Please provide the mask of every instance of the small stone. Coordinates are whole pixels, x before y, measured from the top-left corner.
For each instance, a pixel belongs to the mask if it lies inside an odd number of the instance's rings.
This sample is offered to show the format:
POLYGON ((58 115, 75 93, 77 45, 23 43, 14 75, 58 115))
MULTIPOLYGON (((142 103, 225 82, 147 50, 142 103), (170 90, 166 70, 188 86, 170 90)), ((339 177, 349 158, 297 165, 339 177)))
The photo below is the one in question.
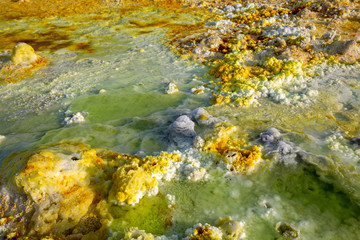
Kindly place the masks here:
POLYGON ((315 12, 314 12, 307 8, 302 9, 299 13, 298 11, 297 16, 303 19, 308 19, 315 18, 319 15, 315 12))
POLYGON ((204 93, 205 87, 203 86, 202 86, 195 88, 191 88, 191 92, 197 95, 199 94, 203 94, 204 93))
POLYGON ((220 36, 216 35, 211 35, 208 37, 203 39, 200 44, 201 46, 212 49, 214 48, 218 48, 223 42, 222 38, 220 36))
POLYGON ((210 125, 215 124, 219 122, 220 122, 220 120, 212 116, 204 109, 200 107, 198 108, 197 108, 192 112, 190 116, 194 121, 200 125, 210 125))
POLYGON ((102 94, 106 92, 106 90, 104 89, 100 89, 99 92, 99 94, 102 94))
MULTIPOLYGON (((360 137, 356 137, 350 140, 350 144, 351 144, 357 147, 360 147, 360 137)), ((1 141, 1 135, 0 137, 0 143, 1 141)))
POLYGON ((202 148, 204 146, 205 142, 205 140, 199 136, 196 136, 193 142, 193 146, 198 149, 202 148))
POLYGON ((231 5, 228 5, 224 7, 223 11, 226 12, 231 12, 235 11, 235 7, 231 5))
POLYGON ((281 222, 278 222, 276 225, 275 230, 283 236, 283 237, 291 239, 295 239, 299 237, 300 237, 300 232, 294 228, 294 227, 289 224, 281 222))
POLYGON ((237 3, 233 5, 236 9, 238 9, 242 7, 243 6, 239 3, 237 3))
POLYGON ((321 5, 321 13, 326 14, 327 14, 331 11, 330 10, 334 8, 333 4, 328 1, 324 1, 321 5))

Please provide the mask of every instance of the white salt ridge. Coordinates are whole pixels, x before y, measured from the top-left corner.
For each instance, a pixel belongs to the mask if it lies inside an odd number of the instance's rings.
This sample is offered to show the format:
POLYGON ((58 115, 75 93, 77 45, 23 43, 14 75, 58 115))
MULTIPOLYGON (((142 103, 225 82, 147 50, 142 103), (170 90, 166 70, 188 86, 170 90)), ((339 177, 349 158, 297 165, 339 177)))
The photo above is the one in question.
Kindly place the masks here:
POLYGON ((184 176, 187 180, 195 182, 202 180, 207 180, 210 176, 207 172, 206 168, 207 170, 214 163, 214 159, 205 156, 198 150, 194 148, 190 148, 180 152, 176 152, 180 154, 181 158, 182 159, 181 164, 178 169, 179 171, 180 176, 184 176))
POLYGON ((360 149, 355 149, 357 150, 352 149, 349 145, 349 141, 344 138, 339 132, 333 134, 326 138, 326 140, 325 140, 328 145, 329 149, 343 156, 345 156, 344 160, 348 163, 353 164, 357 164, 357 163, 360 159, 360 149))
MULTIPOLYGON (((279 26, 275 29, 264 31, 264 35, 269 37, 282 36, 297 36, 295 37, 302 36, 310 36, 309 30, 303 27, 298 27, 289 25, 285 25, 283 26, 279 26)), ((276 27, 275 25, 274 29, 276 27)))

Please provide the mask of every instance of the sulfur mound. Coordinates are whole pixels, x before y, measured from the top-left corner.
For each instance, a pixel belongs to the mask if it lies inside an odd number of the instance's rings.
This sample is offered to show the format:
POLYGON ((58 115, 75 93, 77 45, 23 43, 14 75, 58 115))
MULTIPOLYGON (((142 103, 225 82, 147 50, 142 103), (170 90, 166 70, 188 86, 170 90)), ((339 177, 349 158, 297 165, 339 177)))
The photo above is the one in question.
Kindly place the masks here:
POLYGON ((203 225, 200 223, 196 224, 193 228, 186 229, 186 233, 187 237, 183 240, 218 240, 222 239, 225 240, 242 239, 245 237, 245 233, 242 227, 242 223, 231 219, 231 217, 225 218, 219 218, 218 222, 215 227, 208 224, 203 225))
POLYGON ((281 137, 281 133, 275 128, 270 128, 270 129, 260 135, 261 141, 267 144, 268 143, 274 143, 279 141, 281 137))
POLYGON ((165 91, 167 94, 173 94, 179 91, 179 90, 174 82, 170 82, 167 87, 165 91))
POLYGON ((360 60, 360 47, 355 40, 348 40, 350 41, 346 41, 343 45, 343 47, 340 52, 339 60, 346 63, 354 63, 358 60, 360 60))
POLYGON ((212 152, 221 155, 224 163, 229 171, 234 172, 241 173, 245 173, 252 170, 256 164, 261 160, 262 153, 261 152, 261 146, 253 146, 249 149, 243 149, 242 147, 246 145, 244 141, 236 137, 236 127, 232 125, 228 126, 224 126, 218 125, 213 131, 212 133, 207 136, 205 140, 205 144, 203 148, 204 151, 212 152))
POLYGON ((0 81, 9 82, 15 82, 24 78, 31 75, 35 71, 43 66, 48 65, 46 59, 36 54, 33 48, 29 45, 25 43, 21 42, 16 44, 12 51, 11 60, 0 66, 0 81))
POLYGON ((173 163, 180 161, 180 156, 176 154, 163 152, 158 156, 147 156, 143 158, 127 155, 123 155, 104 149, 91 149, 88 145, 77 143, 60 143, 27 152, 14 154, 5 159, 5 164, 0 170, 6 184, 0 184, 0 227, 4 230, 0 231, 0 238, 12 234, 18 237, 24 236, 39 237, 47 236, 57 238, 74 238, 78 239, 89 234, 98 239, 107 235, 106 230, 108 224, 113 219, 108 210, 109 203, 114 203, 122 205, 129 204, 135 205, 145 194, 154 195, 158 193, 157 185, 160 179, 170 180, 175 176, 176 168, 173 163))
POLYGON ((164 177, 166 180, 170 180, 174 176, 167 173, 173 172, 171 168, 174 167, 171 164, 173 160, 177 161, 180 160, 180 156, 176 154, 163 153, 156 157, 148 156, 142 159, 135 157, 129 157, 123 162, 127 162, 119 167, 113 175, 112 177, 113 185, 109 193, 109 201, 113 203, 121 205, 126 204, 136 204, 146 194, 150 196, 158 194, 158 181, 164 177))
POLYGON ((86 149, 85 146, 71 146, 70 149, 76 152, 80 151, 79 156, 65 154, 61 152, 57 152, 52 149, 39 151, 29 158, 25 167, 15 178, 16 185, 24 190, 27 196, 34 202, 35 212, 31 219, 32 228, 29 235, 42 235, 52 231, 63 232, 74 227, 80 222, 81 218, 87 214, 90 206, 94 201, 96 196, 105 192, 95 191, 96 185, 96 178, 101 179, 104 181, 106 177, 102 168, 103 159, 98 158, 94 149, 86 149))
POLYGON ((195 225, 193 226, 195 227, 187 229, 186 232, 187 237, 184 238, 184 240, 221 240, 223 236, 222 230, 218 228, 210 225, 208 224, 203 225, 200 223, 195 225))
POLYGON ((11 60, 15 65, 24 64, 31 64, 35 63, 41 59, 41 57, 37 55, 32 47, 26 43, 20 42, 21 43, 17 43, 13 49, 12 53, 11 60))

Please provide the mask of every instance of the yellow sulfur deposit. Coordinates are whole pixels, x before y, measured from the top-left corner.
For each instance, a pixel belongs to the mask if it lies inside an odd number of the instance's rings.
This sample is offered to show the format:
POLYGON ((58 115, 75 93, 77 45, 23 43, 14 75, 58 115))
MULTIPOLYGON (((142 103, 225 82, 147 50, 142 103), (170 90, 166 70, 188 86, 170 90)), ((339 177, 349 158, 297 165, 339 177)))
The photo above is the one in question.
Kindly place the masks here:
POLYGON ((13 49, 11 59, 13 63, 17 65, 20 64, 25 63, 32 64, 30 63, 35 63, 41 59, 41 57, 36 54, 33 48, 29 45, 21 42, 17 44, 16 45, 13 49))
POLYGON ((301 73, 302 71, 302 62, 300 61, 294 60, 286 61, 277 59, 274 57, 273 57, 266 59, 266 60, 263 64, 264 71, 263 73, 266 77, 270 79, 276 77, 283 77, 291 75, 295 75, 301 73))
MULTIPOLYGON (((67 157, 45 150, 30 157, 26 166, 15 179, 18 186, 23 188, 26 194, 35 202, 37 209, 33 218, 34 224, 32 231, 34 233, 43 234, 55 228, 59 233, 76 225, 87 212, 94 199, 96 194, 90 186, 92 180, 88 172, 88 168, 80 162, 74 161, 69 157, 67 157), (77 206, 75 209, 73 206, 77 206)), ((93 172, 101 172, 101 168, 92 169, 93 172)))
POLYGON ((249 24, 256 21, 262 20, 262 19, 271 17, 276 16, 280 16, 285 14, 289 14, 291 12, 289 9, 281 8, 276 10, 274 9, 269 8, 265 9, 262 9, 256 10, 252 13, 248 14, 244 14, 234 17, 233 20, 237 23, 244 24, 249 24))
POLYGON ((133 164, 129 164, 118 168, 113 177, 113 185, 110 191, 109 196, 109 200, 114 203, 118 203, 119 204, 124 202, 128 204, 133 204, 138 202, 141 197, 149 190, 157 186, 157 182, 156 178, 151 176, 151 174, 147 172, 142 168, 134 161, 133 164))
MULTIPOLYGON (((12 174, 16 185, 25 192, 30 202, 28 207, 34 210, 31 219, 29 236, 40 236, 61 237, 79 234, 86 236, 93 234, 100 236, 106 234, 104 229, 112 218, 108 210, 108 203, 125 204, 135 204, 145 195, 157 195, 158 181, 165 176, 168 181, 172 176, 166 175, 173 161, 180 161, 180 155, 172 153, 162 153, 158 156, 147 156, 141 159, 137 156, 123 155, 104 149, 91 149, 86 144, 70 143, 61 143, 45 147, 29 153, 14 155, 15 159, 20 158, 25 165, 17 175, 12 174)), ((0 225, 5 225, 12 220, 12 216, 0 219, 0 225)))
POLYGON ((183 239, 188 240, 219 240, 223 239, 222 232, 219 228, 212 226, 209 224, 201 225, 203 224, 199 224, 195 225, 191 232, 189 230, 189 236, 183 239))
POLYGON ((13 48, 11 57, 11 61, 9 61, 2 66, 0 64, 0 84, 2 81, 10 83, 18 81, 29 76, 36 70, 48 64, 46 59, 36 54, 33 48, 29 45, 25 43, 20 42, 13 48))
POLYGON ((135 204, 147 193, 151 195, 158 193, 156 188, 158 184, 157 178, 161 178, 168 168, 171 160, 177 161, 181 160, 179 154, 161 153, 159 157, 147 156, 142 159, 135 157, 131 157, 125 160, 127 163, 117 169, 112 178, 113 184, 109 194, 109 201, 118 204, 126 203, 127 204, 135 204))
POLYGON ((122 239, 127 240, 154 240, 154 236, 150 233, 146 233, 146 232, 137 228, 130 228, 125 234, 124 238, 122 239))
MULTIPOLYGON (((228 148, 230 142, 235 143, 235 142, 231 140, 230 135, 234 133, 236 129, 236 127, 232 125, 228 126, 220 126, 214 129, 214 132, 209 135, 206 140, 206 142, 204 146, 204 150, 221 154, 221 155, 225 153, 225 152, 228 148)), ((241 140, 237 140, 237 144, 242 145, 244 142, 241 140)))
POLYGON ((302 62, 297 60, 291 60, 287 61, 278 59, 274 57, 267 58, 261 65, 255 66, 248 66, 244 59, 250 53, 246 49, 238 53, 227 54, 222 60, 217 60, 212 64, 212 68, 208 73, 218 79, 212 83, 216 89, 213 93, 214 96, 212 100, 213 105, 214 104, 234 102, 241 106, 249 106, 251 103, 256 102, 255 95, 261 95, 260 89, 264 86, 274 90, 282 86, 281 79, 297 75, 302 74, 302 62), (280 79, 277 83, 272 80, 280 79), (234 93, 238 95, 230 97, 234 93))
POLYGON ((241 146, 245 145, 245 141, 232 137, 236 131, 236 127, 232 125, 228 126, 219 126, 215 128, 213 133, 207 138, 203 149, 206 151, 217 153, 221 155, 226 166, 229 171, 233 171, 241 173, 245 173, 251 169, 261 158, 261 146, 254 146, 247 150, 241 148, 241 146))

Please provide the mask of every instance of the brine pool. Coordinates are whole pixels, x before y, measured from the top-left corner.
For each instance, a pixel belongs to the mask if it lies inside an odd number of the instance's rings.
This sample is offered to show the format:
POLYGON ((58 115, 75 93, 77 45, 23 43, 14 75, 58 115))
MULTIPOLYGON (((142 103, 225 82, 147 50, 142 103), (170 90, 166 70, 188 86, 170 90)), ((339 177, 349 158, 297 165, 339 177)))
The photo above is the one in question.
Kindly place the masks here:
MULTIPOLYGON (((276 228, 277 223, 282 222, 291 225, 299 234, 299 239, 360 239, 360 179, 359 174, 360 154, 359 146, 352 144, 350 140, 359 136, 360 70, 359 65, 321 65, 312 69, 318 75, 307 80, 310 87, 320 93, 307 105, 283 105, 265 98, 259 100, 261 105, 244 108, 227 105, 210 105, 211 93, 209 89, 197 96, 190 89, 206 84, 208 67, 195 60, 178 56, 165 45, 168 25, 196 23, 198 19, 188 13, 173 13, 153 8, 146 8, 124 14, 114 12, 101 15, 83 15, 64 17, 55 17, 44 20, 33 18, 1 22, 1 34, 6 34, 15 41, 27 41, 36 49, 38 54, 47 58, 51 63, 22 81, 0 86, 0 164, 9 154, 65 141, 86 143, 93 148, 106 148, 122 154, 156 155, 163 151, 172 151, 167 135, 169 126, 181 115, 188 114, 198 107, 203 107, 214 117, 229 122, 237 128, 237 134, 253 145, 261 143, 260 135, 270 128, 277 128, 281 133, 283 138, 293 149, 291 156, 284 157, 275 146, 263 144, 263 159, 250 174, 231 173, 214 160, 195 149, 175 149, 204 168, 208 176, 195 181, 191 180, 179 169, 176 178, 159 184, 159 193, 155 196, 145 196, 134 206, 119 206, 109 203, 108 207, 113 219, 108 228, 109 232, 120 232, 131 227, 136 227, 155 236, 165 236, 171 239, 183 239, 186 230, 198 223, 214 225, 220 217, 229 217, 242 223, 246 239, 287 239, 276 228), (179 89, 178 93, 166 94, 165 90, 170 82, 174 82, 179 89)), ((10 50, 1 50, 2 60, 10 56, 10 50)), ((0 229, 0 236, 9 233, 3 225, 0 229)), ((196 125, 195 130, 199 133, 205 130, 196 125)), ((113 238, 121 238, 121 234, 115 234, 113 238)))

